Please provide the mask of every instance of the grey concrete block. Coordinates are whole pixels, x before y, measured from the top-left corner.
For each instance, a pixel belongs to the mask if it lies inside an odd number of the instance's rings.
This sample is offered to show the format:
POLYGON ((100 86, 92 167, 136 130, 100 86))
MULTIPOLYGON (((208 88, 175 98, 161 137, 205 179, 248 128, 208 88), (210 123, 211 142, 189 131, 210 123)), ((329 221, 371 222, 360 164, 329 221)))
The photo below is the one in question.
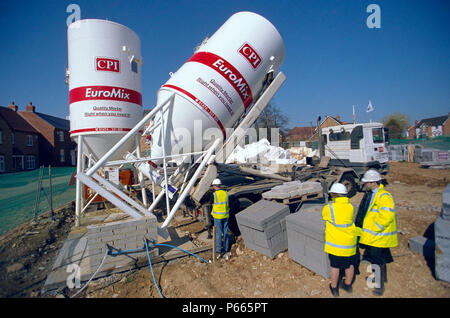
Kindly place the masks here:
POLYGON ((263 198, 268 200, 273 199, 284 199, 302 196, 302 195, 320 192, 322 191, 322 185, 318 182, 310 182, 293 181, 289 182, 286 182, 278 186, 273 187, 271 190, 264 193, 262 195, 263 198))
POLYGON ((442 216, 438 217, 434 224, 435 236, 435 269, 436 277, 441 280, 445 281, 450 282, 450 221, 445 219, 442 216))
POLYGON ((264 230, 269 223, 280 221, 289 214, 289 207, 285 205, 275 202, 264 200, 260 200, 246 209, 237 214, 236 217, 238 224, 242 224, 259 230, 264 230))
POLYGON ((443 281, 450 282, 450 255, 436 255, 435 264, 435 270, 436 278, 443 281))
POLYGON ((237 222, 246 246, 266 255, 272 257, 287 248, 287 243, 286 224, 284 219, 289 213, 289 208, 285 205, 265 200, 261 200, 251 206, 238 214, 236 215, 237 222))
MULTIPOLYGON (((440 249, 439 250, 440 255, 441 254, 445 254, 450 255, 450 221, 442 218, 443 217, 438 217, 435 222, 434 224, 435 240, 436 249, 440 249)), ((439 252, 436 250, 436 254, 437 253, 439 252)))
POLYGON ((415 252, 422 254, 426 258, 430 258, 430 259, 434 258, 434 256, 435 244, 433 240, 426 238, 422 236, 415 236, 417 237, 410 238, 408 244, 410 249, 415 252))
POLYGON ((89 225, 88 227, 87 225, 88 234, 100 233, 101 231, 101 227, 93 225, 89 225))
MULTIPOLYGON (((95 270, 101 262, 105 253, 108 249, 107 244, 116 249, 121 250, 132 250, 144 247, 143 238, 156 240, 157 236, 157 227, 156 216, 134 219, 124 220, 88 227, 88 246, 89 252, 92 256, 89 261, 90 270, 95 270)), ((107 256, 103 270, 109 270, 125 266, 133 263, 135 258, 141 254, 145 256, 146 252, 141 253, 133 253, 129 255, 107 256)), ((156 251, 156 255, 160 254, 156 251)))
POLYGON ((324 252, 324 237, 325 223, 322 219, 322 210, 323 204, 319 204, 314 206, 306 207, 298 212, 290 215, 286 217, 286 221, 288 245, 288 253, 289 257, 298 263, 324 277, 329 278, 329 262, 327 253, 324 252))
POLYGON ((450 220, 450 185, 449 183, 443 192, 442 197, 443 206, 442 204, 442 211, 441 216, 443 219, 450 220))
POLYGON ((317 213, 298 212, 290 215, 286 217, 287 228, 302 233, 319 241, 324 241, 325 222, 322 218, 322 214, 317 212, 317 213))

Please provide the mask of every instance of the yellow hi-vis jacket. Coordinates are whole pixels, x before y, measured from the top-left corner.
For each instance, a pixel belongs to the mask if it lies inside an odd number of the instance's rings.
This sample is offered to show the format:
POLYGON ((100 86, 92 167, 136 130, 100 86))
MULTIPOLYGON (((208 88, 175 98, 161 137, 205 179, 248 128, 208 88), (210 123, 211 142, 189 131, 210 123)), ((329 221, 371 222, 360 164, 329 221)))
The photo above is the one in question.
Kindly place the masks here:
POLYGON ((385 248, 394 247, 398 245, 397 235, 396 218, 394 205, 394 201, 390 193, 384 190, 384 186, 381 183, 369 207, 363 222, 362 234, 360 239, 360 243, 372 246, 385 248))
POLYGON ((226 191, 224 190, 218 190, 213 193, 214 197, 214 201, 211 214, 213 218, 220 219, 224 219, 229 217, 229 206, 228 195, 226 191))
POLYGON ((351 256, 356 254, 357 235, 360 235, 359 228, 356 227, 353 221, 354 208, 350 203, 348 197, 338 197, 323 208, 322 213, 323 218, 326 222, 325 233, 325 245, 324 250, 326 253, 338 256, 351 256))

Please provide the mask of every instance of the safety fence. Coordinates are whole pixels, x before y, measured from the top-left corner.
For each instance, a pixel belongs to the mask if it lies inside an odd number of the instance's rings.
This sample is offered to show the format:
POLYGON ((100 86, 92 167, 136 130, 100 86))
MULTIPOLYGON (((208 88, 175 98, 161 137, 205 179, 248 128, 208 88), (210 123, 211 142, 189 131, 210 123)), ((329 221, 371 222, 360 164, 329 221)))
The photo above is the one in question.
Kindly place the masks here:
MULTIPOLYGON (((17 226, 33 218, 34 214, 39 175, 39 169, 31 171, 5 174, 0 175, 0 235, 17 226)), ((75 185, 69 186, 70 176, 76 171, 76 167, 51 167, 52 181, 52 201, 54 210, 63 205, 75 199, 75 185)), ((45 166, 42 181, 42 186, 45 191, 41 191, 38 209, 39 214, 49 211, 50 207, 47 197, 49 197, 49 180, 48 167, 45 166)))

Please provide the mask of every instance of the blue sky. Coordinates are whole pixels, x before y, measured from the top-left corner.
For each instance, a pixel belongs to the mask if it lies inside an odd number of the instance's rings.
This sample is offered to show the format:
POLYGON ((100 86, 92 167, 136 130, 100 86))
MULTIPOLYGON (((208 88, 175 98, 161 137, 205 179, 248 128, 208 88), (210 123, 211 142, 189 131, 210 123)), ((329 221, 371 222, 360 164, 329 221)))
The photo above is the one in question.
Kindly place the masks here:
POLYGON ((356 107, 357 122, 377 121, 394 112, 405 113, 412 120, 445 115, 450 111, 450 2, 434 0, 340 0, 284 0, 170 1, 166 0, 90 1, 73 0, 67 1, 16 1, 0 1, 0 106, 8 106, 12 100, 22 109, 32 100, 38 111, 64 118, 69 114, 68 89, 64 82, 64 71, 67 64, 67 6, 73 2, 81 7, 81 19, 94 18, 111 20, 128 26, 140 36, 143 60, 142 90, 144 109, 155 105, 157 89, 168 80, 169 72, 175 72, 192 54, 194 49, 206 36, 211 35, 233 14, 240 11, 251 11, 261 14, 272 22, 282 35, 286 49, 286 56, 281 69, 288 79, 272 100, 290 118, 289 127, 307 126, 319 116, 340 115, 342 120, 352 121, 352 104, 356 107), (365 10, 369 4, 378 4, 381 10, 381 29, 369 29, 365 23, 369 15, 365 10), (370 113, 365 112, 369 99, 376 110, 370 113))

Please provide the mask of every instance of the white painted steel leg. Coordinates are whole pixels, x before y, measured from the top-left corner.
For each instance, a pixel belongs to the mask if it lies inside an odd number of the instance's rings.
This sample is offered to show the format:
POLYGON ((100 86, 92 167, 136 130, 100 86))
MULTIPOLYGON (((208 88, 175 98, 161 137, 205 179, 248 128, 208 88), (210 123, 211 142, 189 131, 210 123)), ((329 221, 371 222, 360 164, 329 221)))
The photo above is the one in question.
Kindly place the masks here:
MULTIPOLYGON (((142 173, 137 168, 138 172, 138 176, 141 188, 141 191, 143 203, 144 207, 148 207, 148 203, 145 185, 144 177, 142 173)), ((140 137, 137 133, 136 138, 136 146, 137 144, 136 150, 136 154, 138 159, 141 159, 140 139, 140 137)))
MULTIPOLYGON (((80 226, 81 206, 81 199, 82 201, 81 191, 82 183, 77 177, 76 182, 76 190, 75 211, 75 225, 76 227, 80 226)), ((77 159, 77 175, 82 171, 83 149, 83 139, 81 135, 78 136, 77 159)))
POLYGON ((206 154, 200 165, 197 169, 193 176, 184 190, 176 202, 169 214, 167 218, 161 227, 161 229, 165 229, 170 222, 173 217, 193 186, 195 182, 205 166, 208 161, 214 152, 221 141, 221 139, 216 139, 212 146, 211 147, 206 154))
POLYGON ((81 212, 81 213, 85 213, 84 212, 88 207, 94 200, 98 195, 98 193, 95 193, 95 194, 92 198, 83 208, 81 212))
POLYGON ((165 192, 165 191, 163 188, 161 191, 156 198, 157 199, 154 199, 152 203, 148 209, 149 212, 152 212, 156 206, 162 198, 164 196, 165 192))
POLYGON ((168 188, 167 169, 166 155, 165 148, 166 143, 165 136, 165 132, 164 117, 163 109, 165 108, 161 108, 161 121, 162 141, 163 161, 163 167, 165 184, 166 202, 166 215, 168 215, 170 210, 169 197, 168 193, 168 188))
POLYGON ((152 202, 156 201, 155 200, 155 184, 153 180, 154 179, 151 179, 152 185, 152 202))
POLYGON ((149 215, 150 215, 148 211, 120 190, 116 188, 113 184, 103 178, 99 175, 95 173, 92 177, 105 187, 108 191, 112 192, 122 199, 122 200, 126 202, 137 209, 138 210, 143 214, 148 216, 149 215))
POLYGON ((156 106, 135 126, 116 143, 103 157, 99 159, 95 165, 89 169, 86 173, 88 176, 92 176, 99 168, 103 166, 112 155, 126 143, 129 139, 133 137, 150 118, 154 116, 154 114, 162 108, 168 103, 172 104, 175 94, 172 94, 163 102, 156 106))
POLYGON ((77 178, 86 185, 87 185, 106 199, 112 203, 120 209, 128 214, 134 218, 141 218, 142 215, 125 203, 115 195, 106 190, 94 181, 88 176, 82 172, 77 174, 77 178))

